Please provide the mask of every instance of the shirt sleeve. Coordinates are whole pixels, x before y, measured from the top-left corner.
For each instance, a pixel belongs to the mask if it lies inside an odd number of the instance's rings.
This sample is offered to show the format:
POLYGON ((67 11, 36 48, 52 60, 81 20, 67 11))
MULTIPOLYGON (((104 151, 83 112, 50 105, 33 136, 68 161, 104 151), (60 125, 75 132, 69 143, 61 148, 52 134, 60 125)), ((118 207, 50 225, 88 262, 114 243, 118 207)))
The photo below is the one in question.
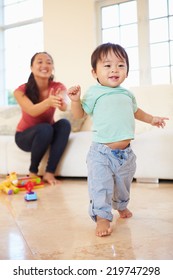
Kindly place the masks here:
POLYGON ((130 91, 128 91, 128 93, 130 96, 132 100, 133 112, 135 113, 137 111, 138 107, 137 103, 136 98, 132 92, 130 91))
POLYGON ((136 112, 138 108, 136 99, 134 95, 132 95, 133 111, 135 113, 136 112))
POLYGON ((23 84, 19 86, 17 86, 19 87, 15 89, 15 91, 18 90, 23 92, 24 93, 25 93, 26 85, 27 84, 23 84))
POLYGON ((84 110, 87 114, 92 115, 95 105, 96 101, 96 98, 94 98, 92 88, 90 88, 83 97, 81 104, 82 102, 82 106, 84 110))
POLYGON ((66 90, 66 86, 63 84, 59 82, 52 81, 49 86, 49 88, 54 88, 54 90, 60 89, 61 90, 66 90))

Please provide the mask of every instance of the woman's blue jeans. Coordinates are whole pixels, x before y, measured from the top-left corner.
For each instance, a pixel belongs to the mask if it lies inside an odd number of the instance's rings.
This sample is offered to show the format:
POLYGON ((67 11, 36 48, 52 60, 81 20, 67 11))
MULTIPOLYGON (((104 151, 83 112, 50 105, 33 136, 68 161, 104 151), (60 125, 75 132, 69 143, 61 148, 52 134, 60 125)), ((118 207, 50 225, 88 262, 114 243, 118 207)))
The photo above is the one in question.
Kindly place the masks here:
POLYGON ((69 136, 71 130, 71 126, 68 120, 64 119, 56 121, 53 125, 46 123, 41 123, 29 128, 22 132, 16 132, 15 137, 15 142, 19 148, 26 152, 31 152, 31 163, 29 169, 30 173, 38 173, 38 168, 41 160, 49 147, 50 147, 49 157, 46 168, 46 172, 54 173, 67 144, 69 136))

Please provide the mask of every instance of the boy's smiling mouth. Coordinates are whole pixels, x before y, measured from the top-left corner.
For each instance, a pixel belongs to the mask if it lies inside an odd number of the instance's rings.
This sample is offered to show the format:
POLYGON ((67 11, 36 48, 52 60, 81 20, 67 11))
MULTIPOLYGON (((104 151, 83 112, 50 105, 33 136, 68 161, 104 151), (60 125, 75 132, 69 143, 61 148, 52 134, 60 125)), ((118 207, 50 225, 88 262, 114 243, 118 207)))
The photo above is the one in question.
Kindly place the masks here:
POLYGON ((111 76, 108 78, 114 81, 118 80, 119 78, 119 76, 111 76))

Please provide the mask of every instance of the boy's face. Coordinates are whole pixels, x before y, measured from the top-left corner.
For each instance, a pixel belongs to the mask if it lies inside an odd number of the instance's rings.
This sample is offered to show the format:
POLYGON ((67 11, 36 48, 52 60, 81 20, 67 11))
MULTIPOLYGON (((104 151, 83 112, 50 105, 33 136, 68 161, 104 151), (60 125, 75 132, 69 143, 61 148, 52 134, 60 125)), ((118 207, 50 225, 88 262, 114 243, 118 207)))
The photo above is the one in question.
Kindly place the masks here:
POLYGON ((103 57, 97 62, 96 71, 92 70, 93 77, 98 80, 101 85, 109 87, 116 87, 120 85, 125 79, 127 76, 127 65, 125 59, 120 58, 115 55, 113 51, 110 51, 106 57, 105 56, 103 57))

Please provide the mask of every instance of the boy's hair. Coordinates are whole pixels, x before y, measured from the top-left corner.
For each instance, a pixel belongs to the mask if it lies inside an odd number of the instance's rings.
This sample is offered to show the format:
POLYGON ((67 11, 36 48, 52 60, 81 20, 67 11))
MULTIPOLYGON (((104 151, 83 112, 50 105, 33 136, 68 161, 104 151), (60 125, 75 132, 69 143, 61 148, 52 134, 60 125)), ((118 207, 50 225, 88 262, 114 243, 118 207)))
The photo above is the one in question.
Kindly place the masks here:
POLYGON ((117 44, 110 43, 106 43, 98 46, 94 51, 91 56, 91 64, 94 71, 96 71, 97 62, 102 59, 103 56, 107 56, 107 54, 111 51, 115 52, 114 53, 117 57, 125 59, 127 66, 127 74, 128 76, 129 68, 129 59, 127 54, 124 48, 121 46, 117 44))

